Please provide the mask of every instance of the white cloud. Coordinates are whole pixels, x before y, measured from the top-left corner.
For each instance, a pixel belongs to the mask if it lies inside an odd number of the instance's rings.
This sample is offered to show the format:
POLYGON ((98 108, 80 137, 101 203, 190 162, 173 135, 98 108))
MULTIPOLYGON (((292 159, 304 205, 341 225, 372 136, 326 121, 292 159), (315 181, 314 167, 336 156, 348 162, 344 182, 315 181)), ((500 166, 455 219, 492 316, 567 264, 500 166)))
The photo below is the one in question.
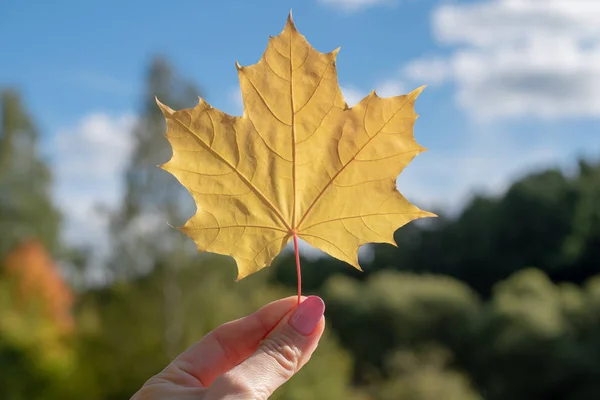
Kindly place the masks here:
POLYGON ((594 1, 584 0, 488 0, 483 2, 464 4, 445 5, 440 7, 434 15, 434 26, 437 38, 447 43, 463 43, 472 44, 480 47, 521 41, 525 38, 539 36, 556 36, 577 39, 597 39, 600 29, 598 22, 600 14, 600 3, 594 1))
POLYGON ((440 57, 430 57, 416 60, 407 65, 402 71, 405 76, 413 81, 425 83, 429 85, 438 85, 446 81, 450 76, 450 66, 448 61, 440 57))
POLYGON ((390 79, 385 81, 384 81, 376 86, 376 93, 381 97, 391 97, 400 95, 405 94, 405 86, 400 80, 390 79))
POLYGON ((340 87, 343 96, 345 100, 349 107, 352 107, 357 104, 360 100, 364 98, 365 96, 360 90, 352 86, 342 86, 340 87))
POLYGON ((392 5, 397 2, 394 0, 317 0, 321 3, 339 8, 345 11, 355 11, 369 7, 381 5, 392 5))
POLYGON ((456 102, 478 119, 494 119, 506 117, 534 116, 547 119, 570 117, 600 117, 600 2, 588 0, 488 0, 484 2, 442 5, 433 13, 433 28, 437 39, 442 44, 456 46, 450 57, 428 57, 411 62, 404 70, 406 76, 421 83, 439 83, 450 80, 457 85, 456 102))
POLYGON ((74 244, 99 245, 105 244, 107 218, 97 209, 98 205, 113 207, 120 201, 122 173, 126 166, 132 147, 131 129, 135 123, 135 117, 131 114, 112 116, 101 112, 85 116, 76 126, 62 130, 56 133, 50 145, 53 170, 56 182, 53 195, 66 217, 64 233, 67 240, 74 244))
POLYGON ((242 95, 240 88, 237 86, 231 90, 228 97, 229 103, 232 107, 232 115, 242 115, 244 107, 242 95))
MULTIPOLYGON (((375 89, 378 96, 383 97, 390 97, 405 94, 405 85, 398 79, 389 79, 383 81, 375 86, 375 89)), ((369 93, 350 85, 342 85, 341 87, 342 93, 349 107, 353 107, 369 93)))

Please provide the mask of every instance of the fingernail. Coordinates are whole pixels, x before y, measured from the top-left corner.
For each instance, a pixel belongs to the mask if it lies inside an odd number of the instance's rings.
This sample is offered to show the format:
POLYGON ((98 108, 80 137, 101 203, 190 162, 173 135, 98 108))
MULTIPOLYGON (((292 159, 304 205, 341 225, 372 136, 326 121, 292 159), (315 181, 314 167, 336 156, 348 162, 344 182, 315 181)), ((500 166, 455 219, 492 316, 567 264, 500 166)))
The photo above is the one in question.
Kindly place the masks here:
POLYGON ((289 319, 289 323, 292 327, 305 336, 312 334, 324 314, 325 309, 325 305, 322 299, 316 296, 309 296, 300 304, 294 313, 289 319))

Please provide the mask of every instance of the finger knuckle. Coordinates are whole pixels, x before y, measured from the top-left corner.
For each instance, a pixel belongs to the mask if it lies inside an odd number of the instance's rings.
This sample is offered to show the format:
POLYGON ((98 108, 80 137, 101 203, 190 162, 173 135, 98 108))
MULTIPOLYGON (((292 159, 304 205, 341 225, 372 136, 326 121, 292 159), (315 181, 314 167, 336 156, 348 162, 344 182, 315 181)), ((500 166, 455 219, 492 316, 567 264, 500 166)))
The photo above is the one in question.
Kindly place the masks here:
POLYGON ((280 370, 285 374, 284 378, 288 378, 298 371, 301 358, 301 352, 293 339, 287 335, 281 334, 277 334, 264 340, 261 346, 262 350, 268 355, 280 366, 280 370))
POLYGON ((237 400, 267 400, 271 394, 271 392, 261 385, 256 385, 240 377, 225 376, 220 379, 220 385, 210 387, 206 395, 206 400, 214 400, 226 398, 234 398, 237 400), (235 395, 235 397, 227 397, 226 394, 235 395))
POLYGON ((145 383, 143 387, 137 392, 133 396, 130 400, 155 400, 159 399, 160 394, 163 389, 164 384, 165 383, 161 381, 154 378, 145 383))
POLYGON ((245 391, 246 395, 244 398, 248 399, 257 400, 267 400, 272 395, 273 391, 272 389, 266 386, 260 386, 258 387, 249 388, 246 392, 245 391))

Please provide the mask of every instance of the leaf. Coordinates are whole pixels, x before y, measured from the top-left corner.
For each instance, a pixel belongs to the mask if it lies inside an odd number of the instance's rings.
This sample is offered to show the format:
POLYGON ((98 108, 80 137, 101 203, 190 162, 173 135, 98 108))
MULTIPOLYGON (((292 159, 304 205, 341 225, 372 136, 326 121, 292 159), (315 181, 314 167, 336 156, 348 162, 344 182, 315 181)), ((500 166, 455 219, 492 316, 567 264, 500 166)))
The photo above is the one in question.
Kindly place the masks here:
POLYGON ((199 210, 181 229, 194 240, 199 250, 229 255, 238 263, 238 280, 269 265, 294 235, 329 254, 358 268, 358 248, 371 241, 394 244, 393 231, 414 219, 435 216, 409 203, 396 189, 396 177, 413 158, 425 149, 416 143, 412 132, 415 120, 414 103, 422 88, 402 96, 381 99, 373 92, 349 109, 338 85, 335 59, 339 49, 326 54, 316 51, 296 29, 290 14, 286 26, 278 36, 272 38, 258 64, 243 67, 236 63, 244 105, 243 117, 234 117, 212 107, 201 98, 195 108, 175 111, 157 101, 167 119, 167 137, 173 149, 173 156, 162 168, 174 175, 191 193, 199 210))

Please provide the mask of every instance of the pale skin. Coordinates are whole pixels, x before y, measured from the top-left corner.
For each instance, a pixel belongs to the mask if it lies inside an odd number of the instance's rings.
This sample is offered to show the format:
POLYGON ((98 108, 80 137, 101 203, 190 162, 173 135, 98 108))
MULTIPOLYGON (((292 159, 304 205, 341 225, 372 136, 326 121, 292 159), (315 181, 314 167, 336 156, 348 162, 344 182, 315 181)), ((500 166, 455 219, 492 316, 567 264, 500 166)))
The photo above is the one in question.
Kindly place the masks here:
POLYGON ((302 303, 298 306, 296 296, 274 301, 254 313, 240 319, 224 324, 208 334, 177 357, 162 371, 147 381, 131 400, 266 400, 279 387, 287 381, 307 363, 316 348, 324 330, 324 302, 319 298, 314 296, 302 298, 302 303))

